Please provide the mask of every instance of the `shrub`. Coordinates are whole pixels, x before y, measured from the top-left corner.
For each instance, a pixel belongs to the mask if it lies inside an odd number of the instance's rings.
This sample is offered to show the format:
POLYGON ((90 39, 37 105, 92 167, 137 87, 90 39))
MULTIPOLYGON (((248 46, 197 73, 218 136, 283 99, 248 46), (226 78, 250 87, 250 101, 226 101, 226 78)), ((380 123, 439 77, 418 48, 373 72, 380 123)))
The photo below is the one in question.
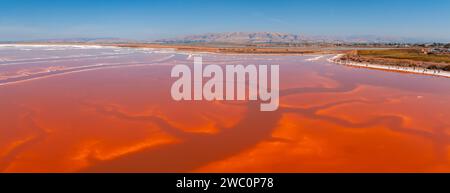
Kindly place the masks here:
POLYGON ((435 65, 431 65, 426 68, 432 70, 440 69, 435 65))
POLYGON ((444 67, 441 69, 445 71, 450 71, 450 65, 448 65, 444 67))

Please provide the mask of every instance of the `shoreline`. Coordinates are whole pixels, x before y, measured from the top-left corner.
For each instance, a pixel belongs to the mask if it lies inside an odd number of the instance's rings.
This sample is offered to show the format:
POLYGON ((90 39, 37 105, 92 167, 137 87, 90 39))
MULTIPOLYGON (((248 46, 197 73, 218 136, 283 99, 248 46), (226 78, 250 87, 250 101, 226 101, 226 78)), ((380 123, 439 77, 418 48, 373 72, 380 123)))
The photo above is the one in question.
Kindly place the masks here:
MULTIPOLYGON (((244 47, 240 48, 226 48, 212 47, 173 45, 147 44, 97 44, 75 43, 15 43, 13 44, 0 44, 0 47, 9 46, 56 46, 54 47, 63 46, 88 47, 98 48, 105 47, 140 49, 170 49, 176 52, 187 54, 206 53, 206 54, 247 55, 277 55, 275 56, 284 55, 315 55, 319 54, 323 55, 330 54, 338 54, 333 57, 326 60, 329 62, 346 66, 396 72, 400 72, 425 75, 432 76, 436 76, 450 78, 450 72, 439 70, 432 70, 420 67, 408 67, 389 65, 385 65, 369 63, 365 63, 343 60, 339 59, 345 55, 343 53, 350 51, 348 50, 342 50, 338 51, 334 50, 323 50, 317 49, 313 50, 303 49, 290 50, 285 48, 261 48, 257 49, 244 47)), ((312 61, 314 59, 308 59, 312 61)))
POLYGON ((329 59, 328 60, 328 61, 336 64, 353 67, 372 69, 378 70, 382 70, 394 72, 401 72, 414 74, 418 74, 432 76, 436 76, 450 78, 450 72, 441 70, 432 70, 420 67, 404 67, 402 66, 384 65, 368 63, 364 63, 344 60, 340 60, 340 58, 344 56, 343 54, 339 54, 329 59))
POLYGON ((328 47, 257 47, 239 46, 231 47, 209 46, 190 45, 186 45, 146 43, 78 43, 35 43, 31 42, 29 43, 22 43, 0 44, 0 46, 45 46, 79 46, 106 47, 127 48, 144 49, 172 49, 175 51, 183 52, 202 53, 236 54, 250 54, 273 55, 298 55, 321 54, 330 54, 343 53, 349 50, 339 50, 325 49, 328 47))

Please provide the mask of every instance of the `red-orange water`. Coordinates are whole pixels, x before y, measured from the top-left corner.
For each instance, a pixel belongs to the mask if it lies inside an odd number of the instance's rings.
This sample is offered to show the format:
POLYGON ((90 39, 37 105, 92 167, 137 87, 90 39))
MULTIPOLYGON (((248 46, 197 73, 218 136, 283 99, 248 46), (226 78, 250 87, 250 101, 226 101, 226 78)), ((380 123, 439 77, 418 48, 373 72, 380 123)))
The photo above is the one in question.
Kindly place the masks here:
MULTIPOLYGON (((280 64, 281 109, 274 112, 259 112, 259 103, 233 102, 176 102, 171 99, 170 86, 174 80, 170 78, 171 67, 175 64, 193 64, 187 55, 168 53, 135 53, 131 51, 122 55, 92 58, 31 61, 25 63, 0 62, 0 130, 0 171, 7 172, 450 172, 450 118, 450 80, 445 78, 344 67, 326 62, 325 58, 317 61, 304 61, 315 56, 264 56, 204 54, 204 64, 280 64), (97 63, 110 64, 105 66, 89 66, 97 63), (27 70, 35 74, 24 75, 20 73, 27 70), (46 71, 50 66, 57 70, 46 71)), ((13 51, 0 49, 1 57, 13 51)), ((14 50, 17 57, 28 54, 14 50)), ((78 52, 70 49, 61 52, 78 52)))

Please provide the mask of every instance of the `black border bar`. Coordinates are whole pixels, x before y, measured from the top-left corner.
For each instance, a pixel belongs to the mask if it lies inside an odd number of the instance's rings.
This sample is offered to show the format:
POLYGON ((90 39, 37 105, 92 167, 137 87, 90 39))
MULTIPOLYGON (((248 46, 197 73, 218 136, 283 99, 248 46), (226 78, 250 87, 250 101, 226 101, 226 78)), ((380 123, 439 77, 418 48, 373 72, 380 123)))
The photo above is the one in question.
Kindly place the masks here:
POLYGON ((101 191, 103 192, 108 190, 126 192, 235 192, 309 192, 304 190, 327 191, 331 190, 348 191, 350 190, 364 192, 369 191, 378 191, 383 192, 396 189, 403 192, 407 189, 416 190, 421 189, 430 191, 432 188, 441 187, 448 190, 450 185, 450 174, 349 174, 284 174, 262 173, 254 174, 232 173, 194 174, 195 173, 129 174, 82 174, 77 173, 73 174, 0 174, 0 186, 2 189, 7 188, 13 188, 10 190, 38 190, 47 191, 51 190, 60 192, 73 191, 82 192, 101 191), (177 187, 178 180, 184 180, 211 180, 207 190, 202 187, 177 187), (241 185, 247 186, 246 182, 254 183, 258 177, 259 183, 251 187, 236 187, 222 186, 223 179, 241 179, 241 185), (267 184, 262 188, 261 179, 268 178, 274 179, 271 188, 267 184), (211 183, 217 183, 215 186, 211 183))

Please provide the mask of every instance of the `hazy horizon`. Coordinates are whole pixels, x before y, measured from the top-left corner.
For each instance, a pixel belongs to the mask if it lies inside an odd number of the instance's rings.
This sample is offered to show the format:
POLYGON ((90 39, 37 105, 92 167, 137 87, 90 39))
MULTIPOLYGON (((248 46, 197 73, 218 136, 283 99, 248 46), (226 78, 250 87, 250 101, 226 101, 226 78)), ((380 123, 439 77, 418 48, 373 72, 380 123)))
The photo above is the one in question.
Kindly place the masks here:
POLYGON ((196 34, 230 32, 275 32, 313 36, 362 36, 369 35, 420 39, 426 41, 434 41, 441 42, 450 41, 450 25, 446 25, 450 16, 450 2, 442 0, 424 1, 408 1, 404 0, 390 1, 383 0, 357 1, 352 0, 342 1, 321 0, 317 1, 264 1, 260 2, 252 1, 208 1, 204 0, 194 1, 127 1, 117 0, 107 1, 103 0, 91 1, 58 1, 44 0, 38 1, 24 0, 20 1, 0 0, 2 4, 0 11, 0 41, 11 41, 82 38, 101 38, 108 37, 135 40, 155 40, 163 38, 170 38, 196 34))

